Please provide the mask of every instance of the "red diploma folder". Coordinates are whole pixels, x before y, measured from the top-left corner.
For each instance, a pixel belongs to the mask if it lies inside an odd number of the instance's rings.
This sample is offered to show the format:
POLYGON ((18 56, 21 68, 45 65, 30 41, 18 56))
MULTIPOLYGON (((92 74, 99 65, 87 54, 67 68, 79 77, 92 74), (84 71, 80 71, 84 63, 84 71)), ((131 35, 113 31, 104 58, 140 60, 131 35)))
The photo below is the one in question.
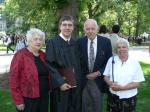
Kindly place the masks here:
POLYGON ((76 81, 74 72, 72 68, 62 68, 57 70, 59 71, 59 72, 66 82, 67 83, 72 86, 72 88, 76 87, 76 81))

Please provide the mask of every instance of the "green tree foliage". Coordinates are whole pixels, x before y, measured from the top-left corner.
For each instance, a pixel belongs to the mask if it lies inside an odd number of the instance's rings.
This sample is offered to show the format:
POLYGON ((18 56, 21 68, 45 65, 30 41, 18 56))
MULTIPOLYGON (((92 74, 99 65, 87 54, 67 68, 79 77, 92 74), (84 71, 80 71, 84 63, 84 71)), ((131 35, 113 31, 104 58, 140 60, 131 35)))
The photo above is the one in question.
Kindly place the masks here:
POLYGON ((51 7, 52 1, 48 0, 7 0, 6 2, 5 11, 8 18, 7 17, 8 22, 10 18, 12 18, 14 23, 15 23, 15 19, 18 17, 23 17, 23 24, 21 28, 24 31, 28 30, 31 27, 37 27, 44 31, 49 35, 51 30, 50 29, 54 26, 53 22, 54 18, 52 11, 53 7, 51 7))
POLYGON ((80 4, 79 9, 79 22, 81 23, 80 25, 82 26, 79 26, 81 33, 80 31, 81 35, 83 31, 83 25, 85 20, 89 18, 93 18, 97 20, 99 24, 101 24, 100 19, 111 7, 112 9, 112 6, 110 2, 112 1, 110 0, 89 0, 83 1, 85 0, 80 0, 77 2, 81 2, 78 4, 80 4))
POLYGON ((138 19, 140 19, 139 22, 140 20, 139 24, 139 28, 137 29, 139 29, 137 33, 137 35, 138 35, 147 31, 148 32, 150 33, 150 12, 149 14, 150 10, 150 1, 148 0, 138 0, 137 9, 137 13, 140 18, 138 19))
POLYGON ((13 17, 8 13, 11 11, 16 14, 15 18, 19 16, 23 17, 23 19, 24 21, 21 29, 24 31, 25 31, 31 27, 37 27, 41 29, 47 33, 49 38, 51 35, 55 35, 58 31, 58 21, 60 17, 61 16, 65 14, 69 14, 73 15, 74 19, 77 20, 76 14, 78 10, 77 5, 77 4, 76 0, 40 0, 7 0, 6 3, 6 10, 5 10, 7 14, 9 14, 9 17, 13 17), (17 9, 13 8, 17 6, 17 9), (12 4, 13 2, 13 6, 12 4), (14 10, 16 11, 13 11, 14 10))
POLYGON ((4 8, 5 12, 4 10, 6 21, 7 19, 7 26, 8 28, 13 29, 14 27, 14 22, 16 18, 18 15, 18 10, 19 6, 15 3, 17 2, 14 2, 10 0, 11 1, 6 2, 5 9, 4 8), (15 10, 14 11, 14 9, 15 9, 15 10))
POLYGON ((88 18, 93 18, 97 20, 99 25, 105 24, 109 29, 115 24, 119 24, 121 27, 121 32, 126 35, 134 36, 134 35, 138 36, 144 32, 149 32, 150 34, 150 4, 149 0, 6 0, 5 13, 8 22, 10 27, 17 17, 23 17, 24 22, 23 23, 22 27, 23 31, 25 31, 31 27, 37 27, 41 29, 46 32, 48 36, 55 35, 58 31, 58 21, 60 17, 61 16, 65 14, 70 14, 74 17, 76 29, 75 28, 76 35, 80 35, 83 34, 83 27, 84 21, 88 18))

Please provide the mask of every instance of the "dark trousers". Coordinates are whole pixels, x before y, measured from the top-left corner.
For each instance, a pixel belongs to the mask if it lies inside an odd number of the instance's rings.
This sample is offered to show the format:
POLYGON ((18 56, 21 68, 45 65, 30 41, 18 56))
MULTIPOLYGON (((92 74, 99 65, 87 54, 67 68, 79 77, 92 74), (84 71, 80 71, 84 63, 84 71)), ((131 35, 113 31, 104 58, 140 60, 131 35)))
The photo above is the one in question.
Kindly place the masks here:
POLYGON ((136 112, 136 108, 135 110, 136 104, 136 100, 137 102, 136 96, 134 96, 130 98, 119 99, 119 96, 109 93, 108 96, 108 102, 107 109, 108 107, 108 112, 136 112))
POLYGON ((12 44, 13 43, 11 43, 7 45, 7 54, 9 51, 10 50, 14 52, 14 49, 11 48, 12 44))
POLYGON ((33 98, 28 98, 24 97, 24 101, 25 107, 24 111, 18 111, 17 109, 17 112, 48 112, 49 101, 49 97, 48 93, 44 95, 39 96, 41 97, 40 98, 36 98, 32 99, 33 98))
POLYGON ((75 87, 75 88, 70 89, 66 91, 61 91, 57 89, 58 90, 53 90, 53 92, 51 94, 51 112, 80 112, 82 111, 81 106, 81 91, 79 87, 75 87))
POLYGON ((98 88, 95 82, 96 81, 91 80, 89 80, 88 79, 87 84, 84 89, 83 91, 82 98, 82 105, 83 107, 82 112, 102 112, 102 107, 103 95, 99 89, 98 88))

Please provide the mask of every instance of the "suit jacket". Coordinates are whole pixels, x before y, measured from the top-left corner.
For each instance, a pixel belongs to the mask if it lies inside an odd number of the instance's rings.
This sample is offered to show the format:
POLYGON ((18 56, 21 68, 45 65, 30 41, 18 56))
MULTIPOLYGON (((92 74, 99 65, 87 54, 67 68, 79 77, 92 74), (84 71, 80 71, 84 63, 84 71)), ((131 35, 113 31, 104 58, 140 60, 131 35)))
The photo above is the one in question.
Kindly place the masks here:
MULTIPOLYGON (((110 40, 104 37, 100 36, 97 35, 97 50, 96 57, 94 65, 93 72, 95 72, 99 70, 102 76, 98 76, 95 80, 96 83, 98 87, 102 92, 104 91, 104 87, 105 83, 103 79, 103 73, 108 60, 112 55, 112 49, 110 40)), ((82 81, 83 79, 82 83, 83 81, 83 88, 86 84, 87 80, 86 75, 89 74, 88 63, 88 50, 87 52, 88 48, 87 49, 88 45, 88 39, 85 35, 85 37, 79 39, 78 42, 78 48, 80 52, 81 64, 83 72, 82 81)))

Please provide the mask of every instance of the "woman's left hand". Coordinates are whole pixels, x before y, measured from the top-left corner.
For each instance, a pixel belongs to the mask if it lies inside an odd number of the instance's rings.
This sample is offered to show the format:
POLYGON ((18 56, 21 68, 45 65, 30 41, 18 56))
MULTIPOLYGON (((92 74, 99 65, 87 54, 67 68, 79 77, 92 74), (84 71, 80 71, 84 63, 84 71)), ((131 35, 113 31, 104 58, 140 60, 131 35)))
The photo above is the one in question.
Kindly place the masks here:
POLYGON ((23 111, 25 107, 25 105, 23 104, 19 104, 21 105, 16 105, 16 106, 19 111, 23 111))
POLYGON ((113 91, 118 91, 122 90, 123 87, 117 83, 112 83, 111 86, 110 86, 113 91))

